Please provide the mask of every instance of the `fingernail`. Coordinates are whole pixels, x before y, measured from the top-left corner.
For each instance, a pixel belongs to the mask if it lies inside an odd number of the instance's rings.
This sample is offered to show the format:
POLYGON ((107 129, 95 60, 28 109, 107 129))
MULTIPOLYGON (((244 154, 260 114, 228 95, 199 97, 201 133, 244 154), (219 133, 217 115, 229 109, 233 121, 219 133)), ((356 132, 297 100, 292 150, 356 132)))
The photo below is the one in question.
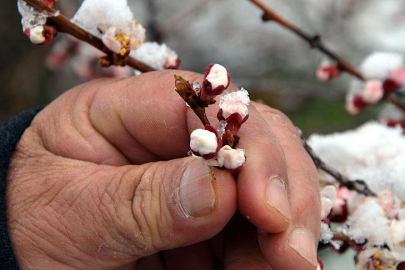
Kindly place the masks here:
POLYGON ((313 236, 310 232, 305 229, 301 228, 296 228, 290 236, 288 241, 288 245, 293 249, 302 257, 306 260, 312 265, 316 267, 317 267, 317 262, 316 247, 315 240, 313 236))
POLYGON ((266 191, 266 203, 268 204, 275 209, 284 216, 288 220, 292 218, 291 210, 286 189, 282 181, 277 177, 274 177, 270 178, 267 184, 266 191))
POLYGON ((210 168, 197 159, 194 159, 187 164, 181 179, 179 191, 180 203, 183 212, 187 218, 200 217, 208 214, 213 211, 215 204, 215 192, 212 181, 212 176, 210 168))

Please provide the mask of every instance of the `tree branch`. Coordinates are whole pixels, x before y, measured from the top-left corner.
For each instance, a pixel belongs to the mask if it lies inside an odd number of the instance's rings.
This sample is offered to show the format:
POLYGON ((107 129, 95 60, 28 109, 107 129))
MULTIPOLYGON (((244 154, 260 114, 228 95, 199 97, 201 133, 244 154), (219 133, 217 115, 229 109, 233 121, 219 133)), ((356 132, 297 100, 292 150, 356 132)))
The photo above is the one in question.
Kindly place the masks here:
POLYGON ((296 34, 304 40, 308 42, 312 49, 316 49, 323 53, 336 62, 338 67, 342 70, 356 77, 361 80, 365 80, 364 79, 361 73, 349 63, 325 46, 321 40, 321 38, 318 34, 313 36, 307 33, 288 21, 266 6, 265 4, 258 0, 248 0, 263 10, 264 14, 262 18, 264 22, 265 21, 274 21, 286 28, 290 30, 296 34))
MULTIPOLYGON (((50 14, 50 17, 48 17, 48 22, 54 26, 60 32, 67 33, 80 40, 86 42, 103 52, 105 52, 105 46, 103 42, 98 38, 92 35, 83 29, 79 27, 70 21, 67 17, 60 13, 53 17, 52 14, 56 14, 56 10, 45 3, 41 0, 25 0, 26 2, 40 12, 44 12, 50 14)), ((147 72, 154 71, 154 69, 146 64, 129 56, 127 56, 125 60, 125 64, 133 68, 142 72, 147 72)))

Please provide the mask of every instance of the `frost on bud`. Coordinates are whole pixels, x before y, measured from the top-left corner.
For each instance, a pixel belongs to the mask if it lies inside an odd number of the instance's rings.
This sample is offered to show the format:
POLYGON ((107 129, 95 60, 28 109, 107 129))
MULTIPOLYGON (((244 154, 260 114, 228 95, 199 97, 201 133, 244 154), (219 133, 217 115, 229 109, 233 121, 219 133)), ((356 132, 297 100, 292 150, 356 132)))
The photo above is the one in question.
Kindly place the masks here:
POLYGON ((373 104, 378 102, 383 97, 384 93, 383 86, 381 82, 382 81, 374 80, 370 80, 365 82, 362 94, 363 99, 366 103, 373 104))
POLYGON ((230 82, 230 76, 227 72, 227 71, 222 65, 216 64, 210 64, 208 67, 204 76, 203 87, 203 94, 209 97, 213 97, 217 95, 219 95, 229 86, 230 82))
POLYGON ((248 109, 247 105, 248 105, 250 101, 248 92, 243 88, 239 90, 228 94, 221 97, 219 105, 220 109, 217 116, 220 121, 225 121, 228 123, 225 130, 229 130, 233 135, 237 135, 238 132, 241 126, 248 118, 248 109))
POLYGON ((240 168, 244 163, 246 159, 245 155, 245 151, 242 149, 234 149, 229 146, 230 145, 225 145, 219 150, 217 159, 219 163, 227 169, 232 170, 236 170, 240 168))
POLYGON ((323 60, 320 64, 316 72, 316 76, 319 81, 323 82, 327 82, 339 76, 341 71, 340 70, 336 65, 327 60, 323 60))
POLYGON ((219 149, 221 145, 216 132, 215 128, 208 126, 207 125, 205 130, 201 129, 197 129, 192 132, 190 136, 190 146, 191 150, 194 155, 203 157, 205 159, 210 159, 214 158, 216 153, 219 149))
POLYGON ((336 195, 337 192, 335 186, 331 185, 327 185, 329 186, 326 186, 322 189, 320 194, 321 196, 321 203, 322 207, 321 208, 321 220, 325 220, 327 218, 331 211, 332 210, 336 195))
POLYGON ((235 113, 239 114, 243 120, 248 114, 248 109, 246 105, 241 101, 237 100, 230 100, 222 104, 223 105, 219 107, 222 111, 222 115, 224 119, 226 119, 231 115, 235 113))

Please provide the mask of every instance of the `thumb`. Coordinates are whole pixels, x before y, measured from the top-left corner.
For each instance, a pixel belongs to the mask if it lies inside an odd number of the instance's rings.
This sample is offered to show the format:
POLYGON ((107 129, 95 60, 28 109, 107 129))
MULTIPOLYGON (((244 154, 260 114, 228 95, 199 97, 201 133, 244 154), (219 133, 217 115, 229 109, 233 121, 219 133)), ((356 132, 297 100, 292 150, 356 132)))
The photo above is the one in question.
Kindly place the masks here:
MULTIPOLYGON (((138 259, 160 251, 193 244, 209 239, 220 232, 236 211, 236 189, 234 179, 228 172, 210 168, 195 158, 191 157, 136 166, 132 165, 116 167, 57 157, 41 149, 40 153, 36 150, 32 157, 25 154, 18 155, 13 159, 8 179, 10 192, 8 198, 11 234, 14 249, 18 254, 18 261, 22 268, 30 266, 42 267, 49 266, 51 261, 78 269, 110 269, 128 264, 138 259), (24 226, 17 226, 22 219, 24 217, 24 226), (43 169, 38 169, 39 164, 43 164, 43 169), (27 216, 27 211, 33 213, 27 216), (23 166, 24 170, 19 170, 23 166)), ((19 149, 28 149, 33 144, 24 140, 20 144, 19 149)))
POLYGON ((116 229, 127 236, 138 247, 135 251, 142 257, 160 251, 197 243, 210 238, 219 233, 233 215, 236 209, 236 190, 234 178, 227 172, 208 167, 199 160, 192 157, 146 164, 139 166, 127 166, 120 169, 114 168, 112 170, 124 170, 122 177, 113 178, 111 182, 106 184, 106 190, 111 186, 121 187, 117 191, 117 200, 130 202, 130 205, 115 203, 116 212, 120 214, 122 220, 126 220, 124 226, 119 225, 116 229))

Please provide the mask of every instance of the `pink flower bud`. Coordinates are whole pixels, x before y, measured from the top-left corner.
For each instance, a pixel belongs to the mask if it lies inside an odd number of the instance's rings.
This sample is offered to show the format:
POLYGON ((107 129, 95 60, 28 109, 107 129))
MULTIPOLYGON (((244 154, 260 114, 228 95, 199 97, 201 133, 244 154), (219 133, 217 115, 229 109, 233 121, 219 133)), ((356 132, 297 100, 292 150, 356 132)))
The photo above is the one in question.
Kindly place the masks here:
POLYGON ((363 99, 362 95, 355 95, 347 102, 346 106, 346 110, 351 114, 356 114, 363 110, 370 105, 370 104, 363 99))
POLYGON ((400 127, 404 129, 405 129, 405 119, 400 120, 388 119, 383 119, 381 122, 387 126, 390 127, 400 127))
POLYGON ((172 53, 168 55, 165 61, 164 66, 165 69, 179 69, 180 67, 180 62, 181 62, 177 54, 176 53, 172 53))
POLYGON ((244 102, 243 102, 239 100, 229 100, 220 105, 220 109, 222 109, 222 114, 223 118, 227 118, 231 115, 235 113, 238 113, 241 117, 243 120, 248 114, 248 109, 244 102))
POLYGON ((319 81, 323 82, 327 82, 339 76, 340 74, 340 69, 338 69, 336 65, 332 64, 332 65, 325 66, 323 67, 319 67, 316 72, 316 76, 319 81))
POLYGON ((196 129, 191 133, 190 138, 190 147, 192 151, 195 155, 200 156, 215 154, 217 151, 218 146, 218 142, 216 134, 208 130, 198 129, 196 129))
POLYGON ((209 65, 205 74, 203 84, 203 89, 204 93, 208 96, 215 96, 220 94, 229 86, 230 82, 230 77, 226 69, 222 66, 218 64, 212 64, 210 65, 209 65))
POLYGON ((242 149, 232 149, 229 145, 225 145, 219 150, 218 155, 218 159, 217 157, 218 162, 226 168, 231 170, 235 170, 241 167, 244 163, 246 159, 244 150, 242 149))
POLYGON ((366 81, 362 93, 363 99, 366 103, 370 103, 373 104, 378 102, 383 97, 384 93, 383 86, 380 80, 370 80, 366 81))
POLYGON ((404 84, 405 80, 405 67, 400 67, 391 72, 390 76, 384 81, 383 86, 385 93, 388 94, 395 91, 401 87, 404 84))

